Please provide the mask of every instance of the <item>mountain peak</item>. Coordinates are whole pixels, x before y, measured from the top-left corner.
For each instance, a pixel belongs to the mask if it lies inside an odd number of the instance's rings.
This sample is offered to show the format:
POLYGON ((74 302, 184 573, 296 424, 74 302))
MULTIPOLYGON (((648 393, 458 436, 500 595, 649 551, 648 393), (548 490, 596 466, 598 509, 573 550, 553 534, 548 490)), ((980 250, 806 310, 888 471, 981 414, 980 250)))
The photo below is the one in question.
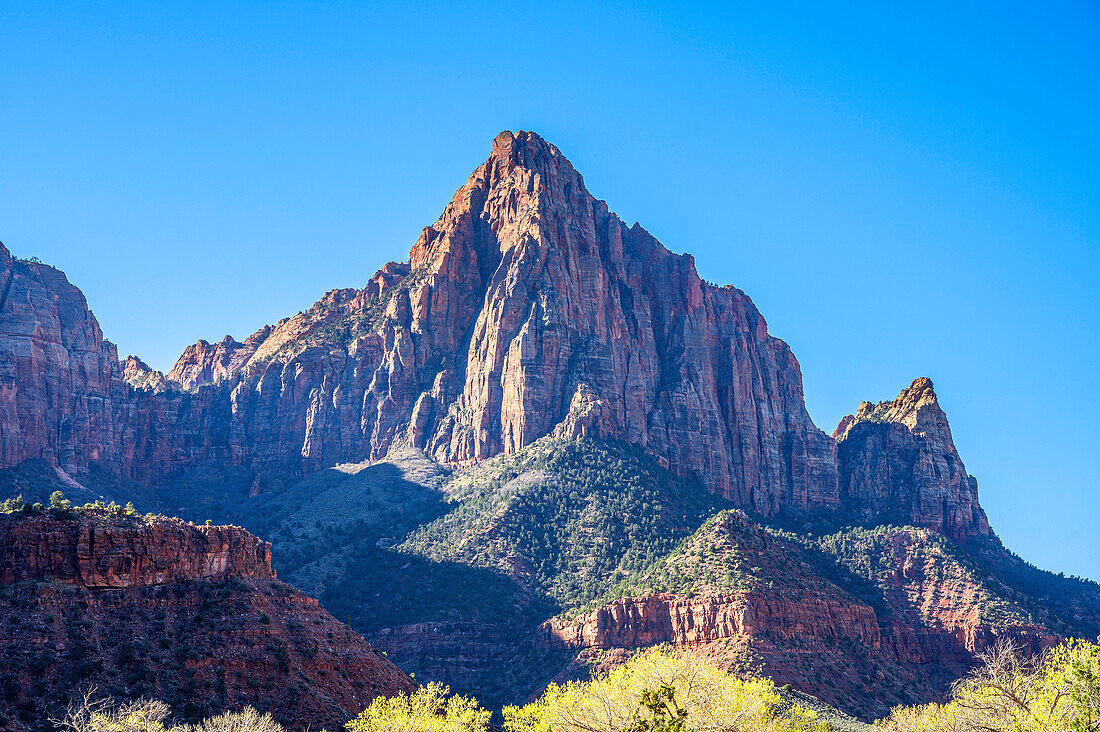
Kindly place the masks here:
POLYGON ((915 380, 893 400, 876 403, 863 401, 855 414, 844 417, 832 435, 838 442, 838 460, 841 488, 849 500, 878 511, 896 510, 900 505, 910 512, 907 519, 916 525, 932 528, 950 536, 990 533, 988 521, 978 501, 976 480, 969 476, 955 446, 946 414, 941 408, 931 379, 922 377, 915 380))
POLYGON ((556 146, 548 142, 535 132, 525 131, 512 132, 505 129, 494 138, 488 163, 491 169, 495 164, 503 172, 508 173, 517 167, 544 174, 555 169, 576 174, 573 167, 556 146))
POLYGON ((534 132, 518 130, 515 134, 508 130, 504 130, 495 137, 492 143, 492 156, 501 159, 511 159, 519 163, 516 157, 522 155, 533 156, 561 156, 560 152, 556 147, 534 132))
POLYGON ((927 377, 918 377, 894 399, 877 403, 862 401, 855 415, 848 415, 841 420, 833 434, 835 439, 843 439, 857 422, 894 422, 906 425, 911 429, 915 429, 921 421, 923 413, 939 417, 943 415, 932 380, 927 377))

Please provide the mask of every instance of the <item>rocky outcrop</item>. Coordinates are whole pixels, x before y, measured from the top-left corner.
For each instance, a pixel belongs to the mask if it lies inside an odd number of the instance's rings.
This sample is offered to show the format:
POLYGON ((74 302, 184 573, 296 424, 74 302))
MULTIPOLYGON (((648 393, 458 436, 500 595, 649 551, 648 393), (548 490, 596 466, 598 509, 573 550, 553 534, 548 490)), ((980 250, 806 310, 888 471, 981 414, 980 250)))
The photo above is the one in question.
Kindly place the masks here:
POLYGON ((269 326, 265 326, 248 338, 244 343, 240 343, 228 335, 215 346, 202 339, 187 348, 167 376, 169 381, 187 390, 192 390, 204 385, 217 383, 238 373, 248 362, 273 329, 269 326))
POLYGON ((75 519, 30 518, 14 519, 0 517, 0 585, 31 580, 53 579, 91 589, 137 587, 201 580, 219 580, 232 577, 270 580, 276 578, 271 566, 271 545, 236 526, 197 526, 175 519, 153 519, 123 516, 115 517, 75 519))
POLYGON ((855 641, 874 648, 879 647, 881 640, 875 614, 871 608, 858 602, 842 602, 833 597, 817 596, 798 600, 748 593, 684 597, 669 593, 657 593, 650 596, 622 598, 576 619, 554 619, 541 627, 542 642, 581 648, 641 647, 667 642, 679 645, 690 645, 746 636, 770 635, 787 640, 808 638, 855 641))
POLYGON ((910 529, 887 530, 885 545, 868 554, 878 559, 880 573, 875 580, 885 591, 884 595, 890 603, 892 620, 888 634, 892 652, 902 661, 910 663, 942 662, 952 658, 969 662, 1001 640, 1008 640, 1021 650, 1036 653, 1060 642, 1061 638, 1036 622, 1015 603, 998 595, 993 588, 1006 592, 1005 588, 986 584, 928 531, 910 529))
POLYGON ((114 412, 115 403, 122 391, 122 370, 115 347, 106 341, 81 292, 57 270, 35 261, 14 259, 0 243, 0 463, 6 467, 33 458, 42 458, 72 474, 92 461, 110 456, 121 438, 114 412))
POLYGON ((931 379, 921 378, 915 381, 894 400, 875 404, 864 401, 855 415, 848 415, 839 424, 833 435, 837 441, 841 500, 847 510, 864 519, 897 517, 899 523, 928 527, 952 537, 991 533, 988 520, 978 501, 977 480, 968 474, 955 447, 946 415, 940 407, 931 379))
POLYGON ((614 437, 642 447, 668 468, 761 515, 843 509, 869 516, 896 511, 952 534, 989 531, 972 485, 956 456, 941 412, 914 406, 914 424, 856 415, 840 437, 844 478, 838 481, 837 443, 815 427, 805 409, 799 365, 786 344, 768 334, 766 321, 743 291, 701 281, 690 256, 671 253, 637 224, 628 226, 586 190, 583 179, 558 150, 532 132, 503 132, 493 142, 490 156, 460 188, 437 221, 422 231, 406 263, 388 263, 361 289, 333 290, 308 310, 257 331, 242 344, 229 337, 214 345, 203 340, 188 348, 165 378, 134 359, 121 366, 80 294, 57 269, 0 255, 0 465, 41 457, 77 477, 96 463, 129 480, 160 487, 185 471, 232 471, 241 491, 253 494, 342 462, 378 459, 397 443, 410 443, 440 462, 463 465, 519 450, 544 435, 614 437))
POLYGON ((162 372, 154 370, 137 357, 130 355, 123 364, 123 381, 135 391, 151 391, 155 393, 162 393, 171 389, 172 385, 162 372))
POLYGON ((175 520, 111 515, 103 511, 81 511, 68 518, 0 516, 0 623, 18 632, 0 634, 0 677, 8 690, 0 699, 0 716, 9 724, 41 720, 63 708, 70 696, 95 685, 121 698, 153 697, 169 702, 177 720, 189 720, 249 704, 270 712, 290 730, 337 728, 368 705, 374 697, 413 689, 415 684, 385 657, 320 607, 317 601, 276 580, 271 569, 269 545, 235 526, 194 526, 175 520))

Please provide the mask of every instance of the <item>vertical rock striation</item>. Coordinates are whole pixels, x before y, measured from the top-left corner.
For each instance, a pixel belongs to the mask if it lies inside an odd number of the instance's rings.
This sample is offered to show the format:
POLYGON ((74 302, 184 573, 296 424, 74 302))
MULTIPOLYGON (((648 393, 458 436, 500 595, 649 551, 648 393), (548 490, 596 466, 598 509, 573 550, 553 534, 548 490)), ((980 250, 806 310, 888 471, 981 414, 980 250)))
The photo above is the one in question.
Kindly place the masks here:
POLYGON ((864 518, 897 517, 900 522, 929 528, 955 538, 976 534, 987 535, 990 529, 985 513, 978 503, 977 480, 968 474, 955 447, 946 416, 939 404, 931 380, 919 377, 894 400, 875 404, 864 401, 855 415, 848 415, 841 421, 833 435, 838 442, 838 462, 842 502, 851 512, 864 518))
POLYGON ((92 461, 112 457, 121 438, 114 405, 122 392, 122 368, 114 346, 106 341, 81 292, 68 281, 62 272, 34 261, 16 260, 0 243, 0 464, 10 466, 31 458, 42 458, 72 474, 92 461))
POLYGON ((849 508, 869 515, 904 505, 907 513, 952 534, 989 531, 939 410, 913 406, 913 425, 861 413, 839 434, 844 475, 838 482, 838 443, 814 426, 805 408, 799 364, 784 342, 768 334, 766 321, 743 291, 702 281, 690 256, 671 253, 639 225, 628 226, 586 190, 582 177, 556 148, 532 132, 502 133, 493 142, 490 156, 462 185, 437 221, 422 231, 406 263, 388 263, 362 288, 330 291, 309 310, 259 330, 242 344, 232 339, 190 346, 165 378, 135 359, 122 366, 78 291, 54 268, 14 259, 0 248, 0 464, 41 457, 75 475, 100 462, 119 475, 155 486, 189 469, 231 469, 247 478, 251 492, 337 464, 380 458, 397 442, 408 442, 442 462, 462 465, 517 451, 546 434, 618 438, 642 447, 668 467, 758 514, 849 508))

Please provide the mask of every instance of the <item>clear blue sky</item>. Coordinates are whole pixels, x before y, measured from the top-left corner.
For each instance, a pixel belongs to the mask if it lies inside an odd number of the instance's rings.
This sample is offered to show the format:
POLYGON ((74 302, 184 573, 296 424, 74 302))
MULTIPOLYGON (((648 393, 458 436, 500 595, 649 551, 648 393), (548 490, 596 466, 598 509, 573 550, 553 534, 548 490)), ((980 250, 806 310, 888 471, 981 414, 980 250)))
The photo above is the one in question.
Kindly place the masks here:
POLYGON ((590 189, 628 221, 638 220, 673 250, 693 252, 703 277, 745 289, 801 360, 810 412, 827 432, 861 400, 889 399, 918 375, 932 376, 994 526, 1010 547, 1042 567, 1100 579, 1098 341, 1100 270, 1100 5, 1094 2, 780 3, 643 5, 483 4, 268 3, 10 2, 0 5, 0 237, 17 256, 37 256, 61 268, 84 290, 109 339, 165 370, 189 342, 239 337, 308 306, 329 288, 361 285, 387 260, 404 259, 420 228, 432 222, 502 129, 534 129, 559 146, 585 176, 590 189))

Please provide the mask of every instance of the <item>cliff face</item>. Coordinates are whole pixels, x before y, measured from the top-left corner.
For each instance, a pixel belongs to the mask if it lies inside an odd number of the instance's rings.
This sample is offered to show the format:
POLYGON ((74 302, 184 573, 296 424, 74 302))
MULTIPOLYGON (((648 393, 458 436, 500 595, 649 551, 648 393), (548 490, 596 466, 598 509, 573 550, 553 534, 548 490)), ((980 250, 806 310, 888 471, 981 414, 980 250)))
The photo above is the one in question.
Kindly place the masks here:
POLYGON ((81 292, 67 281, 64 274, 44 264, 15 260, 0 243, 0 460, 6 467, 31 458, 42 458, 72 474, 92 461, 110 457, 120 440, 113 408, 121 389, 122 370, 114 346, 106 341, 81 292))
POLYGON ((922 378, 915 381, 894 400, 875 404, 863 401, 856 414, 845 416, 832 436, 837 440, 841 501, 852 513, 864 519, 894 515, 903 523, 931 528, 949 536, 960 537, 972 534, 989 535, 990 528, 984 511, 978 503, 977 481, 968 474, 955 447, 946 415, 940 407, 931 380, 922 378))
POLYGON ((52 579, 91 589, 121 588, 200 580, 220 580, 232 577, 266 580, 276 579, 271 564, 270 544, 235 526, 196 526, 177 520, 113 522, 38 519, 12 522, 0 535, 0 585, 23 581, 52 579))
POLYGON ((188 348, 167 378, 195 393, 188 416, 176 409, 140 410, 138 434, 158 436, 148 447, 160 460, 211 459, 220 454, 254 472, 258 488, 281 471, 307 474, 335 462, 380 457, 401 437, 441 461, 462 464, 516 451, 548 433, 617 437, 642 446, 675 470, 760 513, 837 504, 835 444, 812 424, 804 408, 799 367, 786 344, 768 335, 765 320, 742 291, 703 283, 690 256, 671 254, 639 226, 628 227, 586 191, 582 178, 556 148, 531 133, 502 133, 494 142, 491 156, 456 194, 438 221, 423 231, 406 264, 388 264, 361 290, 333 290, 311 309, 255 334, 244 345, 228 339, 215 346, 202 342, 188 348), (190 433, 190 420, 225 423, 222 436, 207 427, 190 433))
POLYGON ((247 476, 251 492, 340 463, 380 458, 398 441, 409 442, 439 461, 462 465, 518 450, 546 434, 618 438, 640 446, 674 471, 766 517, 785 510, 840 509, 870 515, 903 508, 913 519, 955 535, 989 532, 971 480, 965 474, 938 406, 919 403, 855 416, 838 437, 844 453, 838 470, 837 443, 815 427, 805 411, 799 365, 785 343, 769 335, 763 318, 743 291, 702 282, 690 256, 672 254, 637 224, 628 227, 587 191, 582 178, 556 148, 534 134, 502 132, 493 142, 491 153, 411 249, 409 263, 389 263, 360 290, 333 290, 308 311, 260 329, 242 344, 231 338, 189 347, 165 377, 133 358, 122 367, 80 294, 57 270, 2 255, 0 326, 0 458, 6 466, 39 456, 76 475, 98 462, 123 477, 156 486, 190 469, 234 469, 247 476))
POLYGON ((343 724, 378 695, 413 689, 411 680, 360 637, 319 607, 316 601, 274 579, 269 545, 235 526, 192 526, 178 520, 112 516, 103 512, 81 512, 72 518, 0 516, 0 623, 19 632, 0 634, 0 677, 8 690, 0 701, 0 715, 9 723, 38 721, 63 709, 70 695, 94 684, 125 697, 151 696, 167 701, 178 719, 191 719, 251 703, 295 730, 343 724))
POLYGON ((717 594, 694 597, 679 596, 671 593, 658 593, 642 597, 620 598, 576 620, 552 620, 542 626, 542 642, 580 648, 642 647, 668 642, 680 645, 692 645, 746 636, 769 635, 789 641, 799 638, 807 638, 855 641, 878 649, 881 639, 873 609, 861 603, 841 601, 834 597, 816 596, 801 600, 750 593, 740 594, 717 594))

